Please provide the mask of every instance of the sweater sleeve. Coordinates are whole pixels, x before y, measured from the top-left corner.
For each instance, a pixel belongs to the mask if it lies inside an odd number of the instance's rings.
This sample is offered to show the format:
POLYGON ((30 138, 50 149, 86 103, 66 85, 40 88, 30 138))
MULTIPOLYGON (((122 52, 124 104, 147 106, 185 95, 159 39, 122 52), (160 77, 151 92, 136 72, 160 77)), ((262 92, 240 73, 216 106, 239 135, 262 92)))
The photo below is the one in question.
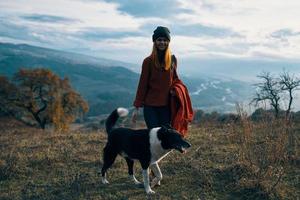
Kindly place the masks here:
POLYGON ((146 59, 144 59, 142 66, 142 71, 140 77, 138 86, 136 94, 136 97, 133 105, 136 107, 141 107, 143 106, 145 97, 148 89, 148 84, 150 72, 149 61, 146 59))

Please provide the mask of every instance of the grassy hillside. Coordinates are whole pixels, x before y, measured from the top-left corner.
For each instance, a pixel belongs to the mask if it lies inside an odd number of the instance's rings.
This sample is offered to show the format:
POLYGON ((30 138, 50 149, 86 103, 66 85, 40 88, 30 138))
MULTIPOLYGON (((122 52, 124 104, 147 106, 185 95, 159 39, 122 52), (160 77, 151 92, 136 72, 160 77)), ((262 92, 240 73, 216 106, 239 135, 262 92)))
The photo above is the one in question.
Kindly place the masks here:
MULTIPOLYGON (((49 130, 43 131, 38 129, 25 127, 18 122, 8 119, 0 118, 0 199, 108 199, 112 200, 127 199, 249 199, 299 199, 299 177, 300 171, 298 162, 287 162, 281 163, 285 170, 284 175, 273 191, 268 192, 268 179, 273 177, 264 176, 260 184, 253 184, 254 173, 247 168, 241 156, 243 152, 240 145, 239 138, 236 134, 239 130, 230 126, 219 126, 215 124, 198 126, 192 125, 188 139, 193 146, 185 155, 175 151, 168 155, 160 164, 163 175, 162 185, 154 188, 156 195, 152 196, 147 196, 142 188, 136 187, 127 176, 126 162, 120 156, 108 173, 108 178, 110 185, 105 186, 101 184, 102 149, 106 141, 106 135, 102 130, 94 131, 75 130, 61 134, 49 130)), ((137 177, 141 182, 141 167, 136 163, 135 168, 137 177)))

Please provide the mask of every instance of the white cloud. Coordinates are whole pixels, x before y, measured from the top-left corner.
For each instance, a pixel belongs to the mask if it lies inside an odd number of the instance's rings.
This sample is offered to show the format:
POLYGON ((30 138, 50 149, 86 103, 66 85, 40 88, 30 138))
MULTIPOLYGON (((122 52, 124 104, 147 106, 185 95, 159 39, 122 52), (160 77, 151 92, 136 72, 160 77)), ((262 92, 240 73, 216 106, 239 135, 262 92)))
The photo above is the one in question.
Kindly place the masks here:
POLYGON ((53 29, 64 32, 75 32, 85 28, 102 28, 111 31, 122 31, 137 30, 141 24, 138 20, 127 14, 119 11, 117 4, 109 3, 102 1, 90 1, 68 0, 53 0, 49 1, 31 0, 15 0, 13 1, 0 1, 0 11, 2 16, 13 18, 13 21, 17 24, 27 25, 32 27, 37 26, 46 30, 53 29), (74 22, 62 23, 57 23, 43 22, 43 23, 25 20, 19 16, 29 15, 31 14, 48 15, 74 19, 74 22))
MULTIPOLYGON (((217 28, 214 30, 229 30, 238 34, 231 34, 224 37, 206 34, 202 35, 185 35, 183 30, 181 35, 172 35, 171 48, 174 53, 182 58, 200 57, 213 58, 219 57, 232 58, 295 59, 300 59, 300 34, 284 35, 280 37, 273 37, 272 33, 282 30, 288 30, 292 33, 300 32, 299 20, 300 16, 300 1, 294 0, 226 0, 177 0, 178 7, 190 10, 190 12, 183 12, 179 11, 169 18, 162 18, 158 16, 148 17, 135 17, 125 12, 120 10, 120 5, 116 3, 109 3, 102 0, 93 1, 77 0, 15 0, 13 1, 0 1, 0 17, 13 24, 17 27, 26 27, 29 31, 28 35, 33 37, 27 42, 32 44, 39 41, 48 46, 69 49, 75 49, 80 46, 84 49, 90 49, 90 53, 94 54, 108 52, 104 55, 114 59, 140 63, 142 58, 150 53, 152 46, 151 36, 153 30, 149 28, 158 25, 165 25, 171 28, 179 25, 200 25, 217 28), (87 40, 82 36, 75 35, 88 30, 98 30, 108 34, 114 32, 121 33, 119 38, 95 38, 87 40), (52 22, 43 22, 23 18, 29 15, 37 15, 55 16, 71 20, 52 22), (123 32, 138 32, 142 36, 129 37, 125 33, 122 37, 123 32), (145 33, 149 34, 144 37, 145 33)), ((6 34, 1 37, 9 38, 6 34)))
MULTIPOLYGON (((293 32, 300 32, 299 22, 295 19, 300 19, 300 1, 294 0, 288 0, 284 1, 278 0, 229 0, 225 1, 221 0, 212 0, 208 1, 200 0, 178 0, 179 6, 192 11, 188 13, 177 14, 177 19, 180 23, 191 24, 200 24, 210 26, 227 28, 245 37, 238 37, 232 36, 229 38, 211 38, 207 40, 207 38, 198 39, 198 44, 209 43, 213 46, 219 47, 221 54, 228 55, 232 54, 238 57, 253 57, 257 56, 273 58, 300 58, 300 35, 289 36, 284 39, 278 39, 270 37, 272 33, 282 29, 287 29, 293 32), (240 49, 238 46, 242 44, 248 48, 240 49), (237 52, 233 49, 241 50, 237 52)), ((186 42, 195 44, 195 39, 185 40, 186 42)), ((205 47, 208 54, 214 52, 210 50, 209 46, 205 47)))
POLYGON ((287 37, 285 41, 277 38, 273 38, 268 36, 264 37, 247 38, 241 37, 232 36, 224 38, 218 38, 211 36, 200 36, 196 37, 186 36, 174 36, 172 39, 171 45, 176 53, 181 55, 183 57, 211 57, 244 58, 251 58, 274 59, 295 59, 300 58, 300 35, 287 37))
POLYGON ((204 0, 178 0, 180 6, 183 8, 192 10, 192 14, 182 14, 178 15, 178 19, 185 20, 191 23, 198 23, 217 26, 228 27, 236 31, 241 32, 245 31, 253 34, 266 33, 275 31, 284 28, 282 27, 289 28, 293 30, 300 30, 299 24, 296 19, 300 18, 300 14, 299 10, 300 6, 300 1, 296 0, 240 0, 210 0, 209 3, 212 8, 208 9, 205 5, 204 0))

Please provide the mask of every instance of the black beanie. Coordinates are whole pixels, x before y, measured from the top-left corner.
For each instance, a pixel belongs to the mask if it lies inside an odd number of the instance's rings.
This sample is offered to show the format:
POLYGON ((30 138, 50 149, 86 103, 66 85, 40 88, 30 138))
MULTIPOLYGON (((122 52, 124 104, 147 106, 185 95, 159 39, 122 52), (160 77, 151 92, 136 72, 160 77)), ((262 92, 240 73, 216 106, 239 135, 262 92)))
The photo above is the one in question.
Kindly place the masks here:
POLYGON ((170 42, 171 37, 170 39, 170 32, 168 28, 167 27, 159 26, 154 30, 154 34, 152 36, 153 43, 157 38, 162 37, 164 37, 168 39, 170 42))

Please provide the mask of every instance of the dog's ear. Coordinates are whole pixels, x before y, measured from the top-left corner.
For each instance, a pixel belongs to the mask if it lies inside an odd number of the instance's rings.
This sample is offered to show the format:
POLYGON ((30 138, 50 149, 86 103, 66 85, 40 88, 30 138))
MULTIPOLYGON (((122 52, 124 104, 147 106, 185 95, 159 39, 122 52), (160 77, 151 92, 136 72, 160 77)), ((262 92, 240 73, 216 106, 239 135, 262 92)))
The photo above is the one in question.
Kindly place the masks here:
POLYGON ((171 125, 169 124, 165 124, 161 126, 162 128, 168 132, 172 130, 173 129, 171 125))

